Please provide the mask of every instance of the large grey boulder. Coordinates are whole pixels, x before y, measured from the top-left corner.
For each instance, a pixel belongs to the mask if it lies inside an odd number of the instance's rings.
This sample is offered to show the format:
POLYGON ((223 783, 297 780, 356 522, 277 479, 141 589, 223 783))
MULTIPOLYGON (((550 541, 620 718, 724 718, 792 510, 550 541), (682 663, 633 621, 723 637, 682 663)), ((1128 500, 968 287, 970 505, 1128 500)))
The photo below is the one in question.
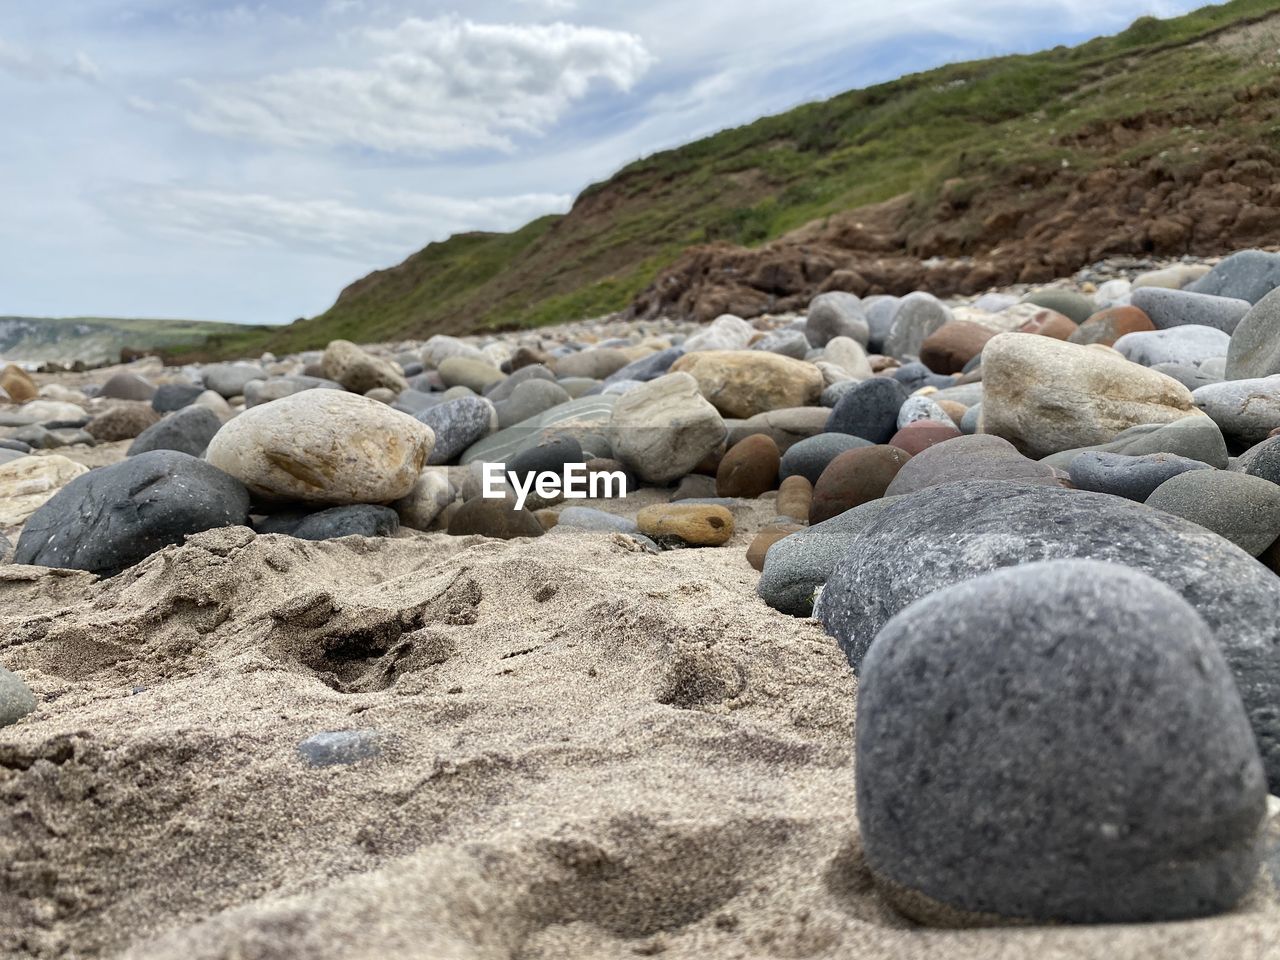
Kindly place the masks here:
POLYGON ((1280 286, 1280 254, 1263 252, 1259 250, 1247 250, 1238 252, 1226 258, 1218 264, 1206 275, 1184 288, 1197 293, 1239 298, 1255 304, 1268 294, 1280 286))
POLYGON ((1280 675, 1280 578, 1235 545, 1187 520, 1109 495, 997 480, 972 480, 931 488, 898 500, 863 530, 837 565, 814 611, 858 671, 873 639, 890 617, 914 601, 944 587, 996 569, 1042 560, 1081 558, 1120 563, 1149 574, 1182 595, 1211 627, 1233 672, 1252 721, 1273 790, 1280 788, 1280 675))
POLYGON ((896 614, 881 631, 862 663, 856 718, 857 811, 863 855, 891 901, 919 921, 948 924, 997 916, 1022 920, 1083 923, 1167 921, 1210 915, 1232 908, 1252 886, 1259 866, 1267 796, 1263 770, 1239 694, 1209 628, 1186 601, 1151 576, 1114 564, 1067 559, 1000 570, 939 590, 896 614))
POLYGON ((1157 329, 1162 330, 1188 325, 1210 327, 1231 334, 1252 306, 1251 302, 1240 299, 1181 290, 1162 289, 1157 287, 1146 287, 1133 291, 1131 305, 1145 312, 1157 329))

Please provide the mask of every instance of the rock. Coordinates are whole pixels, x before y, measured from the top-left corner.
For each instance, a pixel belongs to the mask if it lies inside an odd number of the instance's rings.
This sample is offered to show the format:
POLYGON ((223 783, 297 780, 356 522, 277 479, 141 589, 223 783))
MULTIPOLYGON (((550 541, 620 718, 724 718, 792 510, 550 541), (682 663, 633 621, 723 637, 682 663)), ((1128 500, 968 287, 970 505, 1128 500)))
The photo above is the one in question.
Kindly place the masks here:
POLYGON ((1139 275, 1132 282, 1132 287, 1136 289, 1144 287, 1159 287, 1169 289, 1180 289, 1206 275, 1210 270, 1209 265, 1197 264, 1183 264, 1179 263, 1159 270, 1151 271, 1139 275))
POLYGON ((541 380, 532 380, 516 387, 510 397, 495 404, 500 429, 504 429, 521 423, 558 406, 569 402, 572 398, 558 383, 541 380))
POLYGON ((961 372, 969 361, 980 355, 987 341, 996 335, 996 331, 969 321, 956 320, 945 324, 929 335, 922 343, 920 349, 920 360, 933 372, 939 374, 952 374, 961 372))
POLYGON ((670 503, 683 500, 712 498, 716 497, 716 481, 714 477, 697 474, 691 474, 680 480, 669 499, 670 503))
POLYGON ((325 377, 340 384, 347 390, 363 394, 378 388, 385 388, 398 393, 408 388, 408 384, 399 365, 392 361, 375 356, 348 340, 334 340, 328 344, 320 361, 325 377))
POLYGON ((151 398, 151 403, 154 410, 162 414, 175 411, 191 404, 204 392, 204 387, 196 384, 180 382, 160 384, 151 398))
POLYGON ((0 387, 9 397, 14 402, 20 404, 36 399, 39 395, 39 390, 35 382, 26 371, 14 364, 9 363, 0 372, 0 387))
POLYGON ((1212 328, 1231 334, 1251 308, 1251 302, 1238 299, 1155 287, 1144 287, 1133 292, 1131 305, 1145 312, 1156 328, 1162 330, 1187 325, 1212 328))
POLYGON ((585 449, 592 448, 592 456, 606 455, 593 449, 608 442, 601 436, 608 432, 608 424, 619 398, 612 396, 589 396, 565 402, 487 437, 468 448, 459 461, 464 465, 476 462, 507 462, 522 450, 536 443, 547 432, 562 433, 575 436, 585 449))
POLYGON ((933 420, 917 420, 907 424, 890 439, 889 444, 914 456, 937 444, 962 436, 961 432, 949 418, 944 422, 933 420))
POLYGON ((443 360, 437 370, 446 387, 464 386, 478 394, 504 379, 502 372, 486 360, 478 360, 454 355, 443 360))
POLYGON ((122 401, 94 416, 85 429, 99 442, 114 442, 134 438, 160 421, 160 416, 148 402, 132 401, 122 401))
POLYGON ((1280 287, 1260 299, 1243 318, 1231 336, 1226 363, 1225 378, 1230 380, 1255 379, 1280 374, 1280 287))
POLYGON ((886 491, 886 496, 898 496, 913 493, 935 486, 976 478, 1015 480, 1053 485, 1060 485, 1052 468, 1021 455, 1012 444, 998 437, 983 434, 952 438, 929 447, 912 457, 895 476, 886 491))
POLYGON ((488 362, 484 353, 478 348, 455 337, 437 334, 429 338, 424 345, 421 356, 422 364, 429 369, 435 369, 445 360, 451 357, 459 357, 472 360, 488 362))
POLYGON ((816 524, 869 501, 881 498, 899 471, 911 458, 906 452, 887 445, 879 445, 847 451, 837 456, 826 468, 815 485, 809 517, 809 524, 816 524))
POLYGON ((1196 406, 1210 417, 1218 426, 1226 438, 1249 446, 1267 438, 1271 431, 1280 426, 1280 374, 1263 378, 1226 381, 1198 388, 1192 395, 1196 406))
POLYGON ((1119 306, 1103 310, 1090 317, 1069 336, 1068 342, 1084 345, 1095 344, 1111 346, 1121 337, 1127 334, 1154 331, 1155 327, 1148 316, 1138 308, 1131 306, 1119 306))
POLYGON ((873 375, 868 358, 864 349, 857 341, 847 337, 835 337, 827 343, 823 351, 823 356, 826 362, 834 364, 850 377, 861 380, 869 378, 873 375))
POLYGON ((769 550, 757 593, 770 606, 784 613, 795 616, 808 616, 812 610, 815 595, 827 581, 838 562, 861 531, 897 499, 886 498, 868 502, 778 541, 769 550))
POLYGON ((343 390, 342 384, 324 378, 300 375, 251 381, 244 386, 244 396, 246 408, 256 406, 312 389, 343 390))
MULTIPOLYGON (((571 436, 552 434, 542 438, 536 443, 524 449, 507 462, 507 471, 517 477, 516 482, 522 486, 535 482, 538 476, 545 473, 552 473, 563 477, 566 464, 585 464, 582 448, 578 441, 571 436)), ((527 494, 529 508, 534 510, 551 505, 563 499, 562 491, 547 497, 537 493, 535 487, 529 486, 527 494)))
POLYGON ((1209 625, 1221 645, 1249 711, 1273 791, 1280 783, 1280 716, 1274 709, 1280 694, 1280 579, 1239 548, 1189 521, 1113 496, 996 480, 972 480, 932 488, 897 500, 853 542, 825 587, 815 612, 857 668, 868 645, 891 615, 933 591, 998 568, 1042 560, 1079 558, 1121 563, 1155 577, 1183 596, 1209 625))
POLYGON ((928 395, 918 394, 910 397, 905 401, 899 410, 896 421, 896 426, 899 430, 911 423, 918 421, 933 421, 939 423, 948 423, 950 419, 946 412, 928 395))
POLYGON ((294 500, 314 504, 387 503, 408 495, 432 451, 434 436, 430 428, 409 416, 361 396, 337 391, 308 391, 251 408, 221 427, 208 446, 207 459, 212 465, 239 479, 257 496, 267 500, 294 500))
POLYGON ((220 422, 225 422, 233 417, 236 413, 227 400, 215 392, 207 389, 198 396, 192 405, 204 408, 212 412, 219 418, 220 422))
POLYGON ((181 543, 186 536, 217 527, 248 524, 249 495, 238 481, 205 462, 175 451, 159 450, 87 472, 67 483, 32 515, 22 531, 15 554, 15 563, 85 570, 108 577, 139 562, 165 546, 181 543))
POLYGON ((1046 309, 1041 309, 1017 327, 1016 332, 1043 336, 1063 341, 1069 340, 1078 330, 1078 324, 1066 316, 1054 310, 1046 309))
POLYGON ((156 387, 142 377, 131 373, 121 372, 113 375, 104 383, 98 395, 104 398, 132 401, 150 401, 156 392, 156 387))
POLYGON ((1222 377, 1211 377, 1202 372, 1200 367, 1182 363, 1157 363, 1149 368, 1174 379, 1193 392, 1200 387, 1221 381, 1222 377))
POLYGON ((1023 298, 1022 302, 1054 311, 1067 317, 1076 324, 1081 324, 1096 312, 1094 301, 1089 296, 1070 290, 1047 288, 1032 292, 1023 298))
POLYGON ((294 528, 291 535, 299 539, 315 541, 335 539, 347 536, 384 537, 393 535, 399 528, 399 520, 396 510, 387 507, 364 504, 356 504, 330 508, 310 515, 294 528))
POLYGON ((653 380, 667 373, 672 364, 685 353, 682 347, 670 347, 631 362, 604 379, 606 385, 626 380, 645 382, 653 380))
POLYGON ((732 445, 754 434, 762 434, 770 437, 776 444, 780 452, 786 452, 796 443, 823 432, 830 412, 822 407, 797 407, 769 411, 729 425, 728 443, 732 445))
POLYGON ((733 515, 727 508, 718 505, 681 503, 677 504, 658 504, 640 509, 635 520, 641 532, 662 546, 678 545, 689 546, 719 546, 731 539, 734 531, 733 515))
POLYGON ((1113 441, 1092 447, 1071 449, 1043 459, 1042 463, 1065 471, 1081 452, 1105 452, 1136 456, 1157 453, 1174 454, 1202 462, 1223 470, 1228 466, 1228 452, 1222 433, 1209 417, 1188 417, 1165 424, 1152 424, 1136 426, 1122 432, 1113 441))
POLYGON ((776 504, 778 515, 802 523, 807 523, 811 511, 813 492, 813 484, 804 476, 796 475, 784 479, 779 488, 776 504))
POLYGON ((1251 887, 1259 865, 1266 796, 1262 766, 1232 677, 1207 625, 1175 591, 1144 574, 1112 563, 1065 559, 998 571, 938 591, 901 611, 884 626, 861 664, 856 720, 857 810, 863 855, 891 902, 914 920, 945 925, 997 916, 1036 922, 1137 922, 1181 920, 1230 910, 1251 887))
POLYGON ((569 506, 559 512, 557 527, 566 529, 602 532, 616 532, 632 535, 639 533, 639 528, 636 522, 626 517, 613 514, 598 509, 579 506, 569 506))
POLYGON ((0 465, 0 527, 15 526, 23 523, 61 489, 76 478, 88 472, 88 468, 59 455, 36 457, 24 456, 0 465))
POLYGON ((1227 355, 1231 338, 1220 330, 1201 326, 1181 326, 1163 330, 1126 334, 1115 341, 1114 349, 1128 360, 1148 367, 1166 363, 1197 364, 1209 358, 1227 355))
POLYGON ((627 353, 619 349, 597 348, 583 351, 553 360, 552 367, 557 377, 582 377, 599 380, 603 380, 628 365, 631 361, 627 353))
MULTIPOLYGON (((523 383, 534 381, 555 383, 555 376, 547 366, 540 364, 534 364, 521 367, 504 379, 493 384, 485 393, 485 398, 496 405, 502 401, 509 399, 518 387, 523 383)), ((569 399, 566 392, 565 398, 569 399)))
POLYGON ((1142 503, 1165 481, 1182 473, 1194 470, 1213 470, 1208 464, 1172 454, 1158 453, 1135 456, 1096 451, 1089 451, 1076 455, 1069 467, 1070 480, 1077 489, 1109 494, 1142 503))
POLYGON ((17 408, 8 410, 0 409, 0 426, 22 426, 32 424, 56 424, 87 423, 90 418, 83 408, 73 403, 38 399, 29 401, 17 408))
POLYGON ((763 571, 769 549, 781 539, 807 528, 798 523, 774 523, 760 529, 748 548, 746 556, 749 566, 758 571, 763 571))
POLYGON ((222 421, 211 411, 201 406, 191 405, 167 416, 138 435, 126 454, 130 457, 156 450, 176 450, 194 457, 202 456, 209 444, 222 427, 222 421))
POLYGON ((1241 299, 1255 305, 1268 294, 1280 286, 1280 254, 1268 253, 1258 250, 1246 250, 1231 255, 1212 268, 1207 275, 1188 285, 1186 289, 1196 293, 1241 299))
POLYGON ((1280 486, 1261 478, 1242 473, 1211 470, 1187 470, 1165 481, 1146 499, 1146 505, 1186 519, 1222 536, 1253 556, 1260 556, 1280 535, 1280 486))
POLYGON ((799 360, 804 360, 809 352, 810 344, 803 333, 796 330, 785 329, 770 332, 751 345, 751 349, 773 353, 799 360))
POLYGON ((36 709, 36 703, 33 693, 22 679, 4 668, 0 666, 0 729, 13 724, 36 709))
POLYGON ((955 378, 951 376, 940 376, 933 373, 924 364, 917 362, 909 362, 892 371, 892 378, 902 384, 911 394, 924 388, 949 388, 954 384, 955 378))
POLYGON ((454 500, 454 491, 446 470, 428 467, 421 472, 413 487, 407 495, 391 505, 395 510, 402 525, 415 530, 428 530, 440 514, 454 500))
POLYGON ((484 437, 489 431, 496 414, 494 407, 488 400, 476 397, 464 397, 430 407, 417 414, 415 419, 431 428, 435 437, 435 443, 427 462, 430 466, 454 463, 465 450, 484 437))
POLYGON ((649 382, 617 399, 609 425, 609 436, 615 457, 646 484, 665 485, 689 473, 705 458, 720 447, 726 437, 726 429, 720 414, 699 392, 698 382, 688 373, 674 372, 649 382))
POLYGON ((476 498, 463 503, 452 515, 449 521, 448 532, 451 536, 475 535, 504 540, 542 536, 545 532, 531 511, 523 509, 516 510, 511 500, 500 498, 476 498))
POLYGON ((832 410, 825 426, 825 432, 847 434, 863 438, 874 444, 883 444, 896 432, 898 413, 908 396, 907 390, 895 380, 879 377, 874 378, 856 384, 844 394, 832 410))
POLYGON ((203 383, 205 388, 212 390, 227 399, 243 395, 246 386, 250 381, 267 379, 268 375, 259 365, 239 362, 218 364, 206 367, 203 372, 203 383))
POLYGON ((905 297, 896 305, 883 346, 883 353, 898 358, 919 356, 924 342, 931 335, 953 319, 951 311, 931 294, 916 292, 905 297))
POLYGON ((315 733, 298 744, 298 752, 307 766, 317 768, 353 764, 362 760, 377 758, 381 753, 382 737, 375 729, 361 729, 315 733))
POLYGON ((723 416, 745 418, 764 412, 783 408, 804 406, 816 403, 823 389, 822 375, 812 364, 765 352, 751 351, 700 351, 687 354, 672 365, 671 371, 690 374, 697 382, 700 392, 723 416))
POLYGON ((810 302, 804 328, 804 336, 812 346, 819 348, 826 346, 835 337, 848 337, 866 348, 869 337, 869 328, 861 300, 852 294, 833 290, 819 295, 810 302))
POLYGON ((728 450, 718 466, 716 477, 716 495, 722 497, 753 499, 777 487, 780 462, 780 455, 776 443, 767 436, 757 434, 745 438, 728 450))
POLYGON ((745 349, 755 331, 748 322, 728 313, 717 318, 704 330, 688 338, 682 346, 686 354, 698 351, 729 351, 745 349))
POLYGON ((1178 382, 1123 359, 1102 348, 1080 346, 1046 338, 1003 333, 988 343, 983 356, 983 431, 1009 440, 1029 457, 1043 457, 1062 450, 1108 442, 1129 426, 1167 422, 1195 414, 1191 393, 1178 382))
POLYGON ((784 479, 797 475, 805 477, 811 484, 816 482, 828 465, 836 456, 849 450, 873 445, 869 440, 843 433, 821 433, 797 442, 782 455, 780 466, 780 476, 784 479))
POLYGON ((1280 438, 1274 435, 1248 449, 1231 464, 1231 469, 1248 475, 1261 478, 1280 485, 1280 438))
POLYGON ((568 392, 572 399, 591 396, 596 389, 601 386, 601 381, 588 378, 564 378, 558 381, 559 385, 568 392))

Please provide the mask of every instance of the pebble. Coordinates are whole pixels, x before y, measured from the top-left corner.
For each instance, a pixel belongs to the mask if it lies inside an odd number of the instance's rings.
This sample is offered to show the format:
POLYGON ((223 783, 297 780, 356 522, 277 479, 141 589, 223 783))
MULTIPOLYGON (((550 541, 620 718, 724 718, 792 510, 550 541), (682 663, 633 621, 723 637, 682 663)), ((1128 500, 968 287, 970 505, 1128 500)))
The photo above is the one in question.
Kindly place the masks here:
POLYGON ((455 491, 445 470, 429 467, 421 472, 413 487, 407 495, 391 504, 403 526, 420 531, 431 529, 436 520, 455 497, 455 491))
POLYGON ((700 474, 690 474, 679 481, 669 500, 673 502, 683 500, 707 498, 716 496, 716 480, 714 476, 708 476, 700 474))
POLYGON ((1149 332, 1155 330, 1155 326, 1144 312, 1133 306, 1116 306, 1101 311, 1086 319, 1068 338, 1069 342, 1083 345, 1096 344, 1111 346, 1121 337, 1130 333, 1149 332))
POLYGON ((294 528, 291 535, 299 539, 315 541, 329 540, 347 536, 384 537, 393 535, 399 528, 399 520, 396 510, 383 506, 358 504, 330 508, 309 515, 294 528))
POLYGON ((575 353, 554 360, 550 366, 558 378, 578 377, 596 380, 603 380, 625 367, 632 362, 628 354, 621 350, 606 348, 596 348, 575 353))
POLYGON ((12 725, 36 709, 36 701, 33 693, 22 678, 0 666, 0 728, 12 725))
POLYGON ((684 354, 684 349, 680 347, 669 347, 631 362, 604 379, 604 384, 620 382, 624 380, 646 382, 656 379, 668 372, 672 364, 684 354))
POLYGON ((897 500, 853 541, 823 590, 815 612, 857 670, 870 643, 889 618, 922 596, 995 569, 1051 559, 1092 559, 1122 564, 1158 579, 1183 596, 1207 622, 1219 642, 1248 708, 1273 791, 1280 785, 1280 716, 1274 709, 1280 694, 1280 578, 1234 545, 1181 518, 1110 495, 997 480, 971 480, 934 487, 897 500))
POLYGON ((376 356, 346 340, 334 340, 329 343, 322 356, 321 365, 325 377, 342 385, 346 389, 363 395, 374 389, 386 388, 397 394, 408 388, 408 384, 399 365, 393 361, 376 356))
POLYGON ((43 424, 51 428, 56 424, 74 424, 81 425, 90 419, 83 408, 74 403, 48 400, 31 400, 19 407, 8 409, 0 408, 0 426, 23 426, 33 424, 43 424))
POLYGON ((1070 480, 1077 489, 1109 494, 1142 503, 1164 482, 1182 473, 1195 470, 1213 470, 1211 466, 1200 461, 1167 453, 1157 453, 1134 456, 1098 451, 1077 454, 1069 465, 1070 480))
POLYGON ((463 503, 449 519, 448 533, 453 536, 477 535, 502 540, 543 536, 544 530, 528 508, 516 510, 513 501, 499 498, 476 498, 463 503))
POLYGON ((0 372, 0 389, 4 390, 12 401, 21 404, 36 399, 39 395, 39 390, 35 382, 26 371, 12 363, 6 365, 0 372))
POLYGON ((1048 309, 1040 309, 1029 318, 1016 328, 1016 332, 1043 336, 1064 341, 1068 340, 1078 331, 1078 324, 1068 317, 1054 310, 1048 309))
POLYGON ((1176 381, 1118 356, 1107 348, 1081 346, 1045 338, 1012 333, 993 338, 983 353, 983 431, 1008 439, 1029 457, 1038 458, 1068 449, 1104 443, 1132 425, 1168 422, 1194 414, 1193 394, 1176 381))
POLYGON ((166 546, 181 543, 186 536, 212 528, 248 524, 249 496, 241 482, 203 461, 176 451, 156 450, 80 475, 65 485, 29 517, 15 550, 15 563, 85 570, 110 577, 166 546))
POLYGON ((244 483, 255 495, 268 500, 295 500, 313 504, 387 503, 408 495, 431 453, 435 438, 430 428, 405 414, 359 395, 336 391, 317 391, 295 394, 261 406, 252 407, 222 426, 208 446, 207 461, 244 483))
POLYGON ((777 445, 769 436, 756 434, 745 438, 729 449, 718 465, 716 476, 716 495, 722 497, 754 499, 777 487, 780 464, 780 456, 777 445))
POLYGON ((1228 440, 1247 445, 1251 445, 1266 439, 1272 430, 1280 426, 1280 374, 1269 377, 1227 381, 1198 388, 1192 395, 1196 406, 1214 421, 1228 440))
POLYGON ((1213 328, 1231 334, 1251 308, 1251 303, 1240 299, 1146 286, 1134 292, 1131 299, 1132 306, 1141 309, 1150 319, 1157 329, 1166 329, 1189 325, 1213 328))
POLYGON ((686 373, 694 378, 702 395, 725 417, 748 418, 761 413, 782 408, 799 407, 817 403, 823 389, 823 380, 820 371, 813 364, 770 353, 743 350, 739 351, 703 351, 687 354, 672 365, 672 373, 686 373))
POLYGON ((776 504, 778 515, 798 522, 807 523, 811 508, 813 493, 813 484, 804 476, 796 475, 783 480, 779 488, 776 504))
POLYGON ((846 434, 862 438, 874 444, 884 444, 897 431, 897 414, 909 396, 908 391, 898 381, 881 377, 874 378, 856 383, 841 397, 832 410, 825 425, 825 432, 846 434))
POLYGON ((823 432, 796 442, 783 453, 780 464, 780 476, 784 479, 793 476, 803 476, 811 483, 816 483, 822 472, 835 457, 849 450, 873 445, 869 440, 843 433, 827 433, 823 432))
POLYGON ((593 436, 598 443, 602 434, 606 432, 616 404, 621 398, 613 396, 587 396, 562 403, 514 425, 503 429, 477 442, 467 449, 459 460, 462 465, 478 462, 506 462, 525 448, 538 442, 539 438, 547 431, 570 433, 578 437, 585 449, 589 444, 585 441, 593 436))
POLYGON ((994 572, 941 590, 903 609, 884 626, 861 664, 856 721, 857 811, 863 854, 890 901, 918 922, 949 924, 995 916, 1037 922, 1144 922, 1186 919, 1230 910, 1252 886, 1259 864, 1267 792, 1261 764, 1241 699, 1208 625, 1176 592, 1149 576, 1114 563, 1062 559, 994 572))
POLYGON ((682 503, 678 504, 658 504, 640 509, 636 519, 640 532, 662 546, 674 546, 714 547, 722 545, 732 538, 734 531, 733 515, 726 507, 717 504, 682 503))
POLYGON ((901 449, 914 456, 935 445, 962 436, 961 432, 948 417, 944 422, 926 419, 913 421, 898 430, 890 440, 888 445, 901 449))
POLYGON ((480 397, 464 397, 434 405, 416 414, 415 419, 429 427, 435 435, 435 442, 427 461, 428 465, 439 465, 455 463, 465 450, 488 434, 498 414, 491 402, 480 397))
POLYGON ((1263 378, 1280 373, 1280 287, 1260 299, 1243 318, 1231 336, 1224 373, 1226 379, 1234 380, 1263 378))
POLYGON ((135 401, 121 401, 95 415, 85 428, 98 442, 114 442, 135 438, 144 431, 160 421, 160 416, 152 407, 149 402, 135 401))
POLYGON ((1280 487, 1268 480, 1243 473, 1204 469, 1184 471, 1162 483, 1145 501, 1148 506, 1182 517, 1223 537, 1253 556, 1260 556, 1280 535, 1280 487))
POLYGON ((33 457, 19 454, 19 458, 0 464, 0 527, 21 525, 58 491, 76 478, 88 472, 88 468, 60 455, 33 457))
POLYGON ((233 363, 216 364, 203 369, 203 387, 209 389, 228 399, 243 395, 246 386, 250 381, 267 379, 268 375, 262 367, 256 364, 239 362, 233 363))
POLYGON ((485 354, 477 347, 453 336, 437 334, 428 339, 424 345, 421 354, 421 361, 426 368, 435 369, 445 360, 451 357, 458 357, 487 362, 485 354))
POLYGON ((815 483, 809 518, 809 524, 816 524, 869 501, 881 498, 899 471, 911 458, 910 454, 892 446, 878 445, 847 451, 834 458, 815 483))
POLYGON ((1023 298, 1022 303, 1029 304, 1054 311, 1067 317, 1076 324, 1082 324, 1096 312, 1096 305, 1091 297, 1075 291, 1052 288, 1046 288, 1032 292, 1023 298))
POLYGON ((685 340, 683 347, 686 354, 698 351, 728 351, 746 349, 755 330, 745 320, 730 314, 726 314, 718 317, 705 329, 685 340))
POLYGON ((769 549, 777 542, 785 537, 807 528, 801 524, 791 522, 789 523, 775 523, 761 528, 748 548, 746 556, 749 566, 758 571, 763 571, 769 549))
POLYGON ((857 340, 843 336, 838 336, 827 342, 822 352, 824 362, 833 364, 850 377, 859 380, 871 377, 873 373, 863 345, 857 340))
POLYGON ((777 330, 768 333, 751 345, 749 349, 773 353, 799 360, 805 360, 810 348, 810 343, 802 332, 794 330, 777 330))
POLYGON ((928 337, 953 319, 951 311, 934 296, 923 292, 914 292, 901 299, 895 306, 883 344, 883 353, 899 358, 919 356, 923 344, 928 337))
POLYGON ((436 370, 446 387, 464 386, 478 394, 484 393, 485 389, 503 380, 505 376, 498 368, 486 360, 459 356, 452 356, 443 360, 436 370))
POLYGON ((1195 365, 1212 357, 1226 356, 1231 342, 1231 337, 1220 330, 1204 326, 1181 326, 1168 329, 1146 332, 1128 333, 1114 342, 1114 349, 1128 360, 1149 367, 1160 364, 1175 363, 1195 365))
POLYGON ((155 450, 176 450, 194 457, 202 456, 213 438, 222 427, 222 422, 215 413, 202 406, 191 405, 165 417, 139 434, 129 448, 126 455, 134 456, 155 450))
POLYGON ((1272 291, 1280 287, 1280 254, 1247 249, 1228 256, 1211 269, 1206 275, 1190 284, 1187 289, 1196 293, 1241 299, 1255 304, 1272 291))
POLYGON ((980 355, 986 343, 998 332, 971 321, 955 320, 938 328, 923 341, 920 348, 920 360, 933 372, 939 374, 953 374, 961 372, 969 362, 980 355))
POLYGON ((1174 454, 1202 462, 1223 470, 1228 466, 1228 452, 1222 432, 1208 416, 1180 418, 1167 424, 1149 424, 1132 427, 1120 433, 1110 442, 1091 447, 1068 450, 1043 459, 1044 464, 1061 469, 1068 469, 1077 455, 1087 451, 1105 452, 1136 456, 1158 453, 1174 454))
POLYGON ((557 528, 605 532, 616 532, 631 535, 639 533, 639 528, 636 522, 630 518, 610 513, 599 509, 581 506, 568 506, 558 513, 557 528))
POLYGON ((689 373, 673 372, 647 383, 618 398, 609 422, 609 436, 614 455, 642 482, 664 487, 690 473, 703 460, 723 445, 727 432, 721 413, 700 394, 698 382, 689 373))
POLYGON ((500 430, 520 424, 556 407, 567 403, 572 399, 566 390, 556 382, 539 379, 534 379, 517 385, 509 397, 494 401, 500 430))
POLYGON ((918 394, 910 397, 903 403, 897 415, 896 426, 899 430, 916 421, 931 421, 943 423, 949 422, 950 418, 931 396, 918 394))
POLYGON ((769 436, 776 444, 780 452, 784 453, 797 443, 822 432, 829 416, 829 411, 821 407, 810 406, 772 410, 741 421, 726 422, 728 429, 728 443, 732 445, 753 434, 763 434, 769 436))
POLYGON ((905 495, 932 487, 975 478, 984 478, 1060 485, 1053 468, 1023 456, 1011 443, 996 436, 980 434, 952 438, 930 446, 911 458, 895 476, 885 492, 889 496, 905 495))
POLYGON ((205 388, 197 384, 181 382, 173 382, 158 385, 151 399, 152 408, 161 414, 175 411, 191 404, 204 392, 205 388))
POLYGON ((119 372, 110 377, 102 386, 98 396, 105 398, 134 401, 150 401, 156 391, 156 387, 139 375, 126 372, 119 372))
POLYGON ((360 761, 378 757, 381 753, 383 737, 377 730, 369 729, 318 732, 301 741, 296 749, 307 766, 315 768, 354 764, 360 761))
MULTIPOLYGON (((253 407, 312 389, 343 390, 342 386, 334 381, 320 377, 297 375, 298 376, 276 377, 265 380, 254 380, 247 383, 244 388, 245 407, 253 407)), ((192 403, 200 402, 201 397, 197 397, 192 403)))
POLYGON ((865 310, 860 299, 855 295, 844 292, 835 291, 821 294, 811 300, 804 325, 804 336, 813 347, 825 347, 833 338, 848 337, 866 348, 870 333, 865 310))

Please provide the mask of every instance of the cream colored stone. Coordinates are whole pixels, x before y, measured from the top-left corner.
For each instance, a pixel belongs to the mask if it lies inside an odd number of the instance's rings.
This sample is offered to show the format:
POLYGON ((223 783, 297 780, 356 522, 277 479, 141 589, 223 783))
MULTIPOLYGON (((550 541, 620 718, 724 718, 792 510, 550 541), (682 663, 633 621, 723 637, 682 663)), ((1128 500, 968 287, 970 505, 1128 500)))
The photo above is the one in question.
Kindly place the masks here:
POLYGON ((698 383, 688 373, 671 373, 637 387, 619 397, 613 408, 608 430, 614 456, 632 470, 642 482, 663 485, 687 475, 704 459, 722 445, 726 436, 726 427, 719 413, 699 392, 698 383))
POLYGON ((347 340, 336 340, 329 343, 323 355, 321 363, 325 377, 341 384, 347 389, 360 394, 382 386, 398 393, 409 387, 399 368, 394 362, 376 356, 347 340))
POLYGON ((723 416, 743 419, 775 409, 804 406, 817 403, 824 386, 823 373, 811 363, 763 351, 706 351, 685 355, 673 364, 671 371, 689 373, 697 382, 701 393, 723 416))
POLYGON ((324 504, 387 503, 407 496, 414 487, 434 445, 434 432, 412 417, 363 396, 332 390, 309 390, 250 408, 223 426, 210 443, 206 456, 210 463, 241 480, 257 497, 324 504))
POLYGON ((40 507, 70 481, 89 471, 87 467, 60 455, 28 456, 0 465, 0 527, 22 524, 40 507))

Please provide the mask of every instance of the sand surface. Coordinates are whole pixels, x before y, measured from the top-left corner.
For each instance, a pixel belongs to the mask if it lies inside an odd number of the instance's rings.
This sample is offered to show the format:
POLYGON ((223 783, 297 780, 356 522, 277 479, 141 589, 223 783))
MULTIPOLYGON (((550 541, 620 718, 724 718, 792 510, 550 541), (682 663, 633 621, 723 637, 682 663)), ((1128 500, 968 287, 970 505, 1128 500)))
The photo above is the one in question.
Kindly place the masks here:
POLYGON ((852 741, 856 680, 817 623, 784 617, 757 600, 744 546, 773 511, 762 500, 727 548, 645 554, 622 536, 580 533, 510 543, 409 532, 395 539, 306 542, 234 528, 201 534, 111 580, 26 567, 0 567, 0 656, 33 685, 40 709, 0 736, 0 957, 266 960, 495 958, 1014 957, 1259 957, 1280 954, 1280 906, 1267 876, 1237 913, 1201 922, 1141 927, 923 931, 894 914, 878 894, 861 857, 853 801, 852 741), (352 765, 310 768, 296 749, 306 736, 330 730, 376 730, 381 754, 352 765))

